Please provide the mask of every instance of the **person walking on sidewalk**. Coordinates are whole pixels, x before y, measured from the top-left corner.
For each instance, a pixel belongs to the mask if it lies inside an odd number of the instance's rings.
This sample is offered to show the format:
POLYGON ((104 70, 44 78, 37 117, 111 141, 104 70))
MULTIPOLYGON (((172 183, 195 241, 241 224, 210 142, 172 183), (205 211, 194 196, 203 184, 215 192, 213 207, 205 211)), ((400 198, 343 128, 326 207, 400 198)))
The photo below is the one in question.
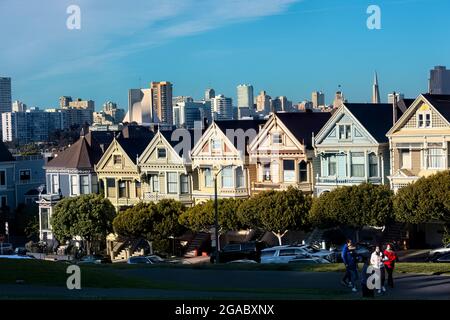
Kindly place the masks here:
POLYGON ((398 259, 396 254, 394 250, 393 249, 391 244, 387 244, 386 251, 385 249, 384 254, 386 258, 384 262, 385 267, 388 274, 388 284, 390 288, 394 287, 393 277, 393 273, 395 265, 395 263, 398 259))
POLYGON ((344 244, 341 255, 342 260, 345 266, 345 272, 343 277, 341 281, 341 284, 347 287, 352 287, 351 281, 351 277, 348 265, 348 258, 349 250, 349 246, 352 246, 352 240, 350 239, 348 239, 346 243, 347 244, 344 244))
POLYGON ((376 246, 375 251, 372 253, 370 261, 371 266, 374 268, 379 275, 380 279, 380 287, 376 289, 378 289, 378 293, 381 294, 381 293, 386 291, 385 284, 385 267, 384 263, 385 257, 383 253, 380 249, 380 246, 376 246))

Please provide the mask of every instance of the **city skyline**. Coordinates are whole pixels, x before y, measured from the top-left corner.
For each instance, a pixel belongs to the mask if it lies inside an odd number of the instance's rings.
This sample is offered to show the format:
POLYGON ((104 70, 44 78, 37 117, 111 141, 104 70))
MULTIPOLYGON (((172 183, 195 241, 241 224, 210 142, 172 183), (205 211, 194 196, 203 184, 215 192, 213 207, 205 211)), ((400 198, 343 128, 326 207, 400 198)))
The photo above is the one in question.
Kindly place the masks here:
POLYGON ((126 10, 136 14, 135 22, 123 21, 119 18, 126 4, 107 5, 100 0, 96 6, 79 0, 82 20, 80 30, 67 30, 65 23, 67 18, 66 9, 70 1, 61 1, 55 4, 48 0, 41 4, 23 4, 5 0, 0 15, 0 26, 21 20, 20 32, 1 35, 7 45, 0 54, 1 76, 11 77, 13 84, 13 100, 20 100, 30 106, 55 107, 60 95, 79 96, 96 101, 99 108, 105 101, 116 101, 120 107, 127 108, 128 90, 132 88, 148 88, 149 82, 166 80, 174 83, 173 96, 189 95, 199 99, 207 86, 237 102, 236 86, 241 83, 252 84, 256 93, 264 90, 272 97, 285 96, 294 103, 309 99, 313 91, 324 91, 327 105, 340 86, 349 101, 370 102, 373 73, 378 72, 381 88, 381 101, 385 102, 390 91, 403 92, 406 98, 427 91, 429 72, 435 65, 449 65, 450 44, 437 40, 445 38, 444 17, 450 6, 445 0, 434 0, 431 7, 429 1, 378 1, 382 14, 382 30, 369 30, 366 26, 368 2, 351 0, 342 5, 331 1, 289 0, 267 1, 201 1, 138 1, 126 10), (404 48, 413 47, 414 39, 427 37, 429 43, 439 43, 439 50, 415 51, 391 50, 392 47, 404 48), (54 46, 73 47, 78 50, 50 50, 54 46), (416 24, 417 19, 430 21, 426 27, 416 24), (344 50, 333 50, 333 56, 328 52, 340 45, 344 50), (146 14, 151 8, 154 12, 150 20, 146 14), (31 19, 38 13, 41 19, 31 19), (333 23, 339 16, 339 25, 333 23), (288 49, 279 50, 280 44, 288 49), (39 26, 37 21, 46 21, 39 26))

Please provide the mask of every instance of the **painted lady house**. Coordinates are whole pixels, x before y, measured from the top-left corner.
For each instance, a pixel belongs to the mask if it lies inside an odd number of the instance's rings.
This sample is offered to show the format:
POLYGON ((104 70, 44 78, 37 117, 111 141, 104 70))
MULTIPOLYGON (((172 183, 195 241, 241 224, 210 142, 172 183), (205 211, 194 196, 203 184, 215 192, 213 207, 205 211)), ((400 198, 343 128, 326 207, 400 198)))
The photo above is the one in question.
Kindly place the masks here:
POLYGON ((218 192, 218 198, 246 198, 250 196, 251 192, 250 187, 252 182, 256 177, 256 166, 250 163, 247 148, 248 144, 254 139, 262 126, 266 122, 263 120, 227 120, 213 122, 207 129, 194 147, 191 153, 192 165, 192 197, 194 204, 206 201, 214 198, 214 180, 217 176, 218 192))
POLYGON ((98 162, 95 166, 95 170, 98 176, 98 180, 105 197, 110 200, 117 210, 124 207, 132 206, 143 200, 142 179, 140 168, 138 164, 138 160, 153 138, 154 134, 149 128, 138 126, 127 126, 115 137, 98 162))
POLYGON ((315 195, 319 195, 341 186, 349 186, 366 182, 376 184, 389 184, 388 176, 390 171, 389 142, 386 134, 392 126, 396 119, 396 114, 401 114, 405 109, 404 105, 382 104, 366 104, 344 103, 333 115, 318 133, 314 140, 314 147, 316 155, 320 161, 320 166, 316 173, 315 195))
MULTIPOLYGON (((403 115, 387 134, 390 143, 391 163, 391 173, 389 180, 394 193, 404 186, 414 182, 420 178, 428 176, 441 171, 450 169, 450 95, 420 94, 403 115)), ((436 245, 441 244, 443 227, 441 223, 428 223, 412 227, 410 240, 415 242, 411 246, 436 245)))
POLYGON ((255 140, 249 146, 250 160, 256 171, 251 186, 252 193, 256 193, 268 190, 282 190, 286 189, 290 186, 294 186, 308 193, 313 193, 314 177, 314 173, 317 169, 317 165, 315 160, 312 140, 314 134, 319 132, 323 125, 330 119, 331 115, 329 112, 298 112, 296 113, 276 113, 272 114, 267 123, 263 126, 255 140))
POLYGON ((144 201, 157 201, 163 199, 173 199, 179 201, 188 206, 192 204, 191 190, 192 186, 192 182, 190 152, 192 150, 194 142, 200 138, 203 130, 194 130, 179 129, 172 131, 158 131, 138 160, 142 178, 143 198, 144 201))

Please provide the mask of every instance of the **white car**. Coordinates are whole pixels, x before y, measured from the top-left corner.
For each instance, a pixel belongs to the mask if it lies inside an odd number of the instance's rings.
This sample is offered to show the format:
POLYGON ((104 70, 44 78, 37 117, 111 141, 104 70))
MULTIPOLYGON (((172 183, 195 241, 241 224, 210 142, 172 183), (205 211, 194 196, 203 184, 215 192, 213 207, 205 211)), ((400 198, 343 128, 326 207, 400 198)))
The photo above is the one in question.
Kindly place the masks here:
POLYGON ((446 253, 450 253, 450 244, 447 245, 447 246, 435 249, 430 251, 429 253, 429 257, 433 257, 439 255, 445 254, 446 253))
POLYGON ((318 250, 307 245, 297 246, 283 245, 285 246, 280 246, 268 248, 261 251, 261 263, 289 263, 293 259, 300 256, 312 257, 316 258, 327 259, 327 260, 332 258, 333 254, 326 250, 318 250))

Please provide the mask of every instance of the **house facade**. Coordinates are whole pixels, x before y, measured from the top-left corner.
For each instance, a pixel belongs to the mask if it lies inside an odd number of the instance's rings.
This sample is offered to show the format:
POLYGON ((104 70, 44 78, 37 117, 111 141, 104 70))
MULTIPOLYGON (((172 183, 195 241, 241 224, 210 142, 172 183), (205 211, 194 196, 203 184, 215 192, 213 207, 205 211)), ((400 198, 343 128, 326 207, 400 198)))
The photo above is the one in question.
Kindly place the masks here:
MULTIPOLYGON (((385 134, 393 126, 393 104, 360 104, 344 103, 333 115, 318 133, 314 139, 315 154, 319 160, 319 166, 316 174, 315 195, 320 195, 341 186, 349 186, 359 184, 364 182, 376 184, 389 184, 388 177, 390 170, 389 142, 385 134)), ((401 109, 396 111, 402 113, 401 109)))
POLYGON ((68 148, 58 154, 44 166, 45 172, 46 185, 45 192, 41 193, 37 202, 39 206, 40 241, 54 240, 50 220, 54 207, 60 200, 66 197, 75 197, 81 195, 95 193, 99 193, 99 185, 97 176, 94 170, 94 165, 101 155, 104 150, 112 140, 114 136, 114 132, 90 132, 85 135, 82 131, 80 139, 68 148))
POLYGON ((414 101, 408 109, 387 134, 390 144, 391 166, 392 169, 389 178, 392 190, 397 191, 402 187, 417 180, 421 177, 425 177, 443 170, 450 170, 450 95, 440 95, 422 94, 414 101))
POLYGON ((314 189, 315 176, 314 173, 317 169, 312 142, 313 135, 318 132, 331 116, 328 112, 312 113, 314 112, 298 112, 296 113, 276 113, 272 114, 253 142, 249 145, 248 150, 250 157, 250 162, 255 168, 255 178, 251 182, 251 189, 252 193, 256 193, 269 190, 285 190, 291 185, 307 193, 312 193, 314 189))
POLYGON ((192 200, 194 204, 200 203, 214 198, 214 181, 217 176, 217 193, 219 198, 246 198, 250 196, 251 192, 251 183, 256 177, 256 166, 250 163, 247 148, 249 144, 257 135, 265 121, 261 120, 229 120, 213 122, 204 133, 191 152, 192 166, 192 200))
POLYGON ((148 145, 139 158, 138 163, 142 180, 142 197, 144 201, 151 201, 155 202, 164 199, 173 199, 179 201, 188 206, 192 205, 192 198, 191 194, 192 182, 190 154, 195 133, 194 130, 178 129, 174 131, 158 131, 148 145), (180 136, 184 138, 180 141, 180 136))

